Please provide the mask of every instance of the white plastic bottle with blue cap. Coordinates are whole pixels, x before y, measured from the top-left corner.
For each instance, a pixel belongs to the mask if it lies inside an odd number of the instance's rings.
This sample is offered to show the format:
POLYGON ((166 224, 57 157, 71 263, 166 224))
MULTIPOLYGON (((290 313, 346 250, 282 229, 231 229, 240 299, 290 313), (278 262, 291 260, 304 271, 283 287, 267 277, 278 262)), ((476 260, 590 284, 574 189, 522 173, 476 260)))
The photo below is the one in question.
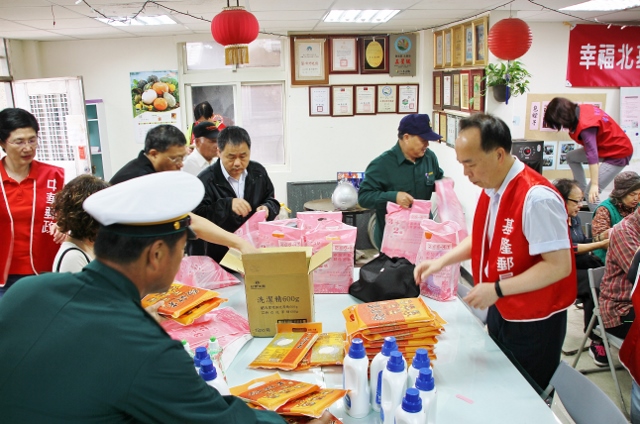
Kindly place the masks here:
POLYGON ((430 362, 427 349, 422 348, 418 348, 416 352, 411 364, 408 369, 407 376, 407 387, 411 388, 415 386, 415 382, 419 374, 419 370, 422 368, 432 368, 430 362))
POLYGON ((186 340, 182 340, 181 342, 185 351, 190 355, 188 356, 193 357, 194 355, 194 354, 191 349, 188 341, 186 340))
POLYGON ((437 402, 437 389, 436 389, 432 370, 429 368, 421 368, 418 377, 416 380, 415 386, 419 391, 420 396, 422 399, 422 407, 425 418, 425 423, 430 424, 436 424, 437 402))
POLYGON ((199 373, 201 365, 201 362, 206 359, 210 359, 210 357, 205 347, 199 347, 195 349, 195 354, 193 358, 195 368, 197 373, 199 373))
POLYGON ((223 396, 231 395, 227 383, 217 371, 211 359, 207 358, 208 359, 203 359, 200 363, 200 370, 199 374, 205 381, 208 385, 213 387, 223 396))
POLYGON ((402 397, 406 390, 407 374, 404 360, 401 353, 398 350, 391 352, 386 368, 382 371, 382 382, 380 418, 384 424, 393 424, 395 411, 402 401, 402 397))
POLYGON ((371 405, 375 412, 380 412, 380 396, 382 381, 381 377, 383 369, 385 368, 390 355, 392 351, 398 350, 398 349, 395 337, 391 336, 384 338, 384 343, 380 352, 372 359, 370 367, 370 385, 371 405))
POLYGON ((352 417, 357 418, 362 418, 367 416, 370 412, 370 399, 369 386, 367 376, 369 363, 363 343, 362 339, 354 338, 350 346, 349 351, 343 362, 343 388, 350 391, 344 396, 344 402, 346 413, 352 417))
POLYGON ((209 340, 208 344, 208 348, 207 352, 214 363, 214 365, 218 371, 222 373, 222 375, 226 382, 226 376, 225 371, 222 360, 222 356, 223 350, 220 345, 218 339, 213 335, 209 340))
POLYGON ((395 424, 424 424, 424 415, 422 411, 422 401, 418 390, 414 388, 408 388, 401 404, 397 408, 395 414, 395 424))

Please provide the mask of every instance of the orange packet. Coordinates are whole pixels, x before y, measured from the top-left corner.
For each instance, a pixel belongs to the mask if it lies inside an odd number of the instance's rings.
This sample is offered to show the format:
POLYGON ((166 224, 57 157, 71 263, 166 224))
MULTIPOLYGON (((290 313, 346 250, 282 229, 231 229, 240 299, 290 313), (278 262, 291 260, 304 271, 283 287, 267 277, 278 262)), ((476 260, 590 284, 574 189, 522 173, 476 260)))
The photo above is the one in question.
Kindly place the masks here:
POLYGON ((289 332, 287 333, 277 333, 273 339, 261 353, 249 364, 249 368, 265 368, 270 369, 275 368, 285 370, 291 370, 295 369, 302 359, 311 348, 318 337, 318 333, 297 333, 289 332))
MULTIPOLYGON (((315 419, 315 418, 311 417, 297 416, 281 416, 288 424, 305 424, 315 419)), ((332 414, 330 412, 330 419, 329 424, 343 424, 343 422, 332 414)))
POLYGON ((230 393, 235 396, 239 396, 239 394, 258 387, 265 384, 281 379, 280 373, 276 372, 266 376, 256 378, 248 382, 241 385, 235 386, 229 388, 230 393))
POLYGON ((200 304, 188 311, 184 313, 177 318, 170 318, 172 319, 180 324, 184 325, 188 325, 193 324, 194 321, 208 312, 216 308, 220 305, 228 300, 228 299, 216 297, 200 304))
POLYGON ((276 379, 239 393, 231 393, 248 402, 253 403, 272 411, 276 411, 281 406, 292 400, 296 399, 312 392, 319 390, 319 386, 309 383, 285 379, 276 379))
POLYGON ((327 365, 340 365, 343 363, 345 347, 344 348, 346 334, 341 332, 335 332, 331 333, 321 333, 315 343, 296 368, 296 371, 305 370, 313 367, 327 365))
POLYGON ((158 310, 158 314, 167 315, 173 318, 176 318, 201 303, 216 297, 220 294, 210 290, 189 286, 174 282, 165 293, 150 294, 144 297, 141 302, 143 309, 164 299, 164 304, 158 310))
POLYGON ((322 333, 322 322, 312 322, 308 323, 277 323, 276 333, 299 332, 322 333))
POLYGON ((347 394, 348 390, 338 389, 324 389, 310 393, 294 400, 288 402, 284 405, 278 408, 276 412, 283 415, 309 416, 316 418, 322 416, 323 412, 331 406, 332 404, 341 399, 347 394))

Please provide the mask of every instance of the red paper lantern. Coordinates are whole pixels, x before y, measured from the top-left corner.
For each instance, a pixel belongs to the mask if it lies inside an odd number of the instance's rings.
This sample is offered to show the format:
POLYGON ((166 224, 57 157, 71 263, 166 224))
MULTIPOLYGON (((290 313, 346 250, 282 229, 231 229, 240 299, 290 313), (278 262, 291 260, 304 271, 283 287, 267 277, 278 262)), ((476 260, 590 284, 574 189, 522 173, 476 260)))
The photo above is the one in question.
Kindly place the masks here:
POLYGON ((223 8, 223 11, 215 16, 211 23, 211 32, 214 40, 220 44, 225 46, 225 65, 249 63, 249 59, 248 44, 257 38, 259 30, 259 24, 255 16, 246 10, 241 6, 223 8))
POLYGON ((488 36, 488 46, 491 52, 497 57, 504 60, 514 60, 524 55, 529 49, 532 43, 532 33, 527 23, 517 18, 508 18, 497 22, 490 30, 488 36))

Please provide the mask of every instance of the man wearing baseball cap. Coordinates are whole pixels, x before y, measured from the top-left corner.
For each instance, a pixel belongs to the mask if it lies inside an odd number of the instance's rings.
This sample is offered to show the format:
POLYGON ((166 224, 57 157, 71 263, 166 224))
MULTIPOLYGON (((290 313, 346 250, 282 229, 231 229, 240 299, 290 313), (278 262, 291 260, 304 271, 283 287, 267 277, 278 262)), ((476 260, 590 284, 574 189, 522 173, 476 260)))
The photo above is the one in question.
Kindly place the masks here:
MULTIPOLYGON (((183 172, 158 172, 117 184, 91 195, 82 205, 100 224, 94 248, 96 258, 79 273, 51 273, 25 278, 13 286, 0 301, 0 406, 4 423, 26 423, 160 422, 169 423, 284 423, 283 419, 273 412, 250 409, 241 399, 231 396, 222 396, 194 372, 192 360, 179 342, 171 339, 161 326, 141 307, 140 299, 150 293, 164 292, 169 288, 179 268, 191 223, 189 211, 196 207, 204 195, 204 187, 196 177, 183 172)), ((315 423, 329 423, 327 417, 315 423)))
POLYGON ((410 208, 414 199, 430 200, 435 188, 435 181, 441 179, 444 174, 438 163, 436 155, 428 149, 429 141, 439 141, 442 137, 432 130, 428 114, 410 114, 401 119, 398 129, 398 140, 395 146, 374 159, 365 170, 365 177, 360 187, 358 195, 359 204, 364 207, 376 210, 376 225, 374 236, 376 247, 380 248, 384 231, 387 202, 393 202, 403 207, 410 208))
POLYGON ((213 164, 218 155, 217 141, 219 133, 224 127, 224 124, 220 124, 220 127, 216 126, 215 123, 208 121, 203 121, 193 127, 193 133, 195 141, 195 149, 187 158, 184 162, 182 170, 196 176, 202 171, 213 164))

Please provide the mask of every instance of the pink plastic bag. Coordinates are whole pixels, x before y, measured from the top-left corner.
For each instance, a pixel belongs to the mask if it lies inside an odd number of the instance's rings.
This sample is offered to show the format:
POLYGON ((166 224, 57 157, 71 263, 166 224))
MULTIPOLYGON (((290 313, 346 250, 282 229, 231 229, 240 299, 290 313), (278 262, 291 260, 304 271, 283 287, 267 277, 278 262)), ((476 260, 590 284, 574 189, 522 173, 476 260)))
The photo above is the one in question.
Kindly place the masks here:
POLYGON ((466 220, 464 215, 462 206, 454 190, 454 181, 450 177, 435 181, 436 187, 436 196, 438 208, 438 212, 441 222, 450 221, 456 222, 460 229, 461 240, 467 237, 468 234, 466 220))
POLYGON ((194 350, 198 347, 207 347, 209 339, 213 336, 217 338, 223 350, 223 363, 227 367, 231 364, 233 358, 245 343, 252 338, 247 320, 231 307, 226 307, 213 310, 198 319, 192 325, 184 326, 172 320, 164 320, 161 325, 173 339, 181 341, 186 340, 189 344, 191 349, 194 350))
POLYGON ((333 220, 337 221, 342 222, 342 211, 323 212, 311 211, 304 212, 297 212, 296 217, 302 221, 307 229, 310 230, 315 228, 319 221, 333 220))
POLYGON ((329 243, 333 243, 332 258, 316 269, 313 274, 314 284, 314 293, 348 293, 349 286, 353 283, 354 252, 357 235, 357 227, 350 226, 334 220, 319 221, 314 229, 305 233, 305 246, 311 246, 314 253, 329 243))
POLYGON ((261 210, 252 215, 239 229, 233 233, 248 241, 255 247, 259 247, 259 223, 266 221, 267 211, 261 210))
POLYGON ((182 259, 179 270, 175 279, 183 284, 212 290, 216 290, 225 287, 240 284, 240 281, 234 276, 228 272, 212 259, 207 256, 187 256, 182 259))
POLYGON ((304 235, 304 222, 298 219, 287 219, 264 222, 259 222, 259 235, 260 243, 259 247, 277 247, 302 246, 304 235))
POLYGON ((431 209, 431 202, 424 200, 414 200, 413 204, 411 208, 404 208, 392 202, 388 202, 381 251, 390 257, 402 257, 408 259, 411 263, 415 263, 422 236, 422 230, 420 226, 421 220, 428 219, 431 209))
MULTIPOLYGON (((423 231, 423 236, 417 256, 416 263, 426 260, 433 260, 438 258, 457 246, 460 241, 460 235, 461 231, 457 223, 452 221, 447 221, 442 223, 438 223, 432 220, 423 220, 421 224, 423 231)), ((460 276, 460 268, 459 263, 445 267, 437 273, 429 276, 426 281, 421 282, 420 286, 421 294, 434 299, 442 301, 453 299, 457 294, 457 287, 460 276)))

